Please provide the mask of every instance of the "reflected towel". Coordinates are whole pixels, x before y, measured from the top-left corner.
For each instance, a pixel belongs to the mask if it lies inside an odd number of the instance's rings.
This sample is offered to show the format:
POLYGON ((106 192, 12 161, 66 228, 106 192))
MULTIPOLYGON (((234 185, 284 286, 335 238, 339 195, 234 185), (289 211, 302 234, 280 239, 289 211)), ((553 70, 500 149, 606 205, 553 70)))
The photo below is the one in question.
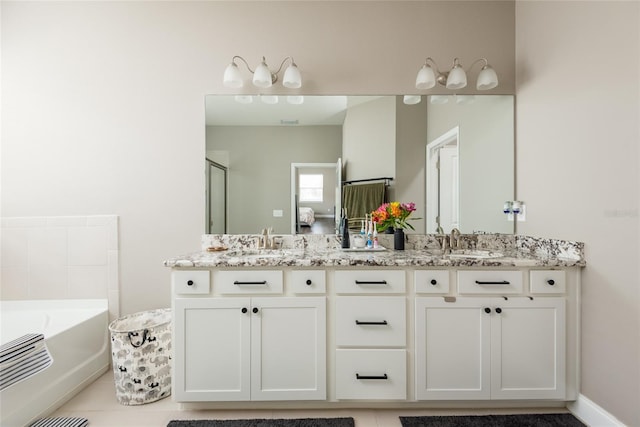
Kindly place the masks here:
POLYGON ((343 207, 347 209, 347 215, 349 219, 355 219, 360 218, 364 219, 365 214, 369 214, 385 202, 385 195, 386 187, 384 182, 378 182, 380 183, 362 184, 357 185, 353 184, 343 186, 343 207))

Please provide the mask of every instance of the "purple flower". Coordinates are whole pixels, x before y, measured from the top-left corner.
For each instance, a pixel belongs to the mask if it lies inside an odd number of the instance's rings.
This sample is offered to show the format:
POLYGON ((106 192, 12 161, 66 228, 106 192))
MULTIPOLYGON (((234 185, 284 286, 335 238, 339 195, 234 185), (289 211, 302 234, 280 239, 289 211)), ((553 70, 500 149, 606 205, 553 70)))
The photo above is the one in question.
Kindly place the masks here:
POLYGON ((412 212, 416 210, 415 203, 413 202, 409 202, 411 203, 404 203, 402 204, 402 208, 410 212, 412 212))

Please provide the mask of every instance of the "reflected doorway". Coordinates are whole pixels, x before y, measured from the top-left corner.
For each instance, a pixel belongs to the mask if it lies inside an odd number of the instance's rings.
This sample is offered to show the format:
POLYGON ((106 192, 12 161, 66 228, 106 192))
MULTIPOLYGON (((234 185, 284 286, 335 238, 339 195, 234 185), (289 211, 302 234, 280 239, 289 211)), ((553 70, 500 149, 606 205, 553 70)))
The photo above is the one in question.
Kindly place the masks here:
POLYGON ((207 229, 207 234, 226 234, 227 230, 227 168, 220 164, 207 159, 207 177, 206 181, 207 185, 206 192, 207 201, 206 205, 207 229))
POLYGON ((291 226, 292 234, 332 234, 336 233, 341 205, 342 162, 340 158, 336 163, 291 163, 291 226), (316 197, 308 197, 313 194, 316 197), (305 177, 309 179, 300 179, 305 177), (322 183, 320 187, 318 182, 322 183))
POLYGON ((434 140, 427 145, 427 157, 426 161, 427 167, 426 199, 427 203, 427 233, 435 233, 441 229, 446 233, 450 232, 453 228, 460 228, 459 207, 459 127, 455 127, 434 140))

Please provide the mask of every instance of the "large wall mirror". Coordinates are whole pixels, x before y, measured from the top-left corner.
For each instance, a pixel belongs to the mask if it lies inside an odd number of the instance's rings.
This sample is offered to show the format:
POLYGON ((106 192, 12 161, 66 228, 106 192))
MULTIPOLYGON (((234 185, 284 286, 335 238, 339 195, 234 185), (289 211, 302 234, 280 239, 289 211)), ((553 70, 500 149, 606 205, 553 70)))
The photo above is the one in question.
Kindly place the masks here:
POLYGON ((455 227, 464 232, 514 233, 514 226, 501 211, 505 200, 514 200, 514 101, 511 95, 442 96, 422 96, 419 103, 405 104, 402 96, 317 96, 275 97, 208 95, 206 99, 207 233, 253 234, 268 226, 277 234, 306 233, 335 234, 336 214, 340 215, 342 181, 373 182, 378 178, 393 178, 386 181, 386 197, 390 200, 416 203, 418 220, 412 221, 417 233, 435 233, 439 225, 446 232, 455 227))

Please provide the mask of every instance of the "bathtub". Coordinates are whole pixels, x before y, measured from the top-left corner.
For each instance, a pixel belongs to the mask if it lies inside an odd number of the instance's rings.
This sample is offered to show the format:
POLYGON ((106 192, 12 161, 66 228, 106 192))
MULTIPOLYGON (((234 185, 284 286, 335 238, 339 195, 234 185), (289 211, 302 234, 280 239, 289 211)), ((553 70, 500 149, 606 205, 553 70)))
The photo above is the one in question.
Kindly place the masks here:
POLYGON ((29 333, 42 333, 54 363, 50 367, 20 382, 0 391, 0 427, 22 427, 29 424, 36 419, 47 415, 54 411, 91 382, 108 370, 110 361, 108 322, 108 305, 106 300, 52 300, 0 301, 0 336, 2 344, 29 333))

